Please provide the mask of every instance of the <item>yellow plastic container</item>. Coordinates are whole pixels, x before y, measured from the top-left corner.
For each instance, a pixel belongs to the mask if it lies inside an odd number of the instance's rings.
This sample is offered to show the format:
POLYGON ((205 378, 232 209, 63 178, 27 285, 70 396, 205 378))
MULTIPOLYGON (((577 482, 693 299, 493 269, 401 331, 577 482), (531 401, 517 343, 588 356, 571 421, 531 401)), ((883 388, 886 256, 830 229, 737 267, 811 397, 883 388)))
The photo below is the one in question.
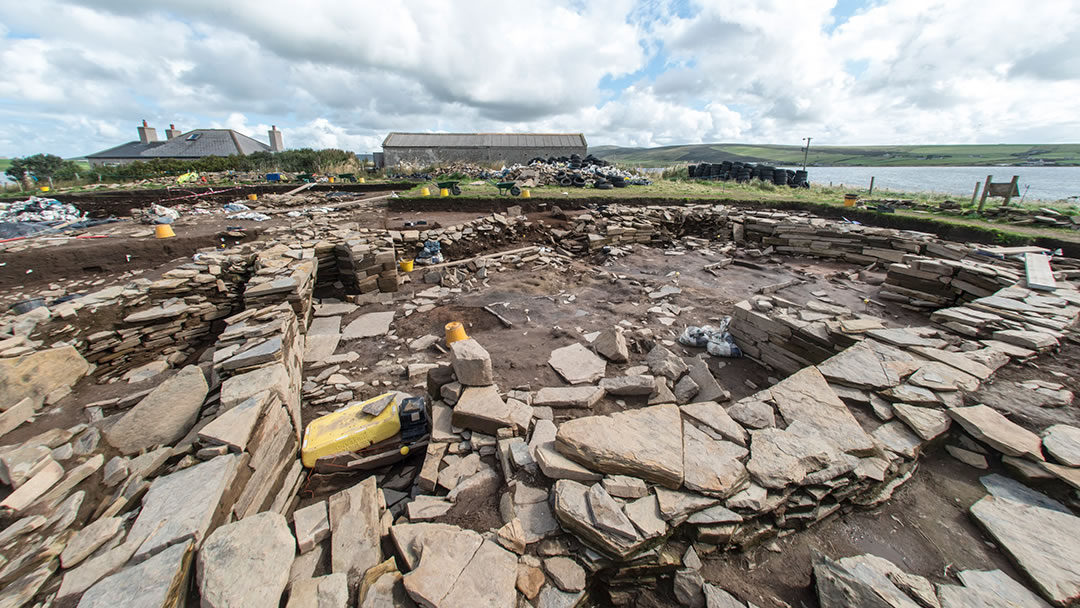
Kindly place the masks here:
POLYGON ((335 182, 335 178, 331 176, 330 178, 329 176, 329 183, 333 183, 335 182))
POLYGON ((313 420, 306 428, 301 448, 301 458, 304 467, 313 468, 319 459, 343 453, 360 451, 369 446, 391 438, 400 432, 399 403, 396 397, 375 417, 362 412, 366 405, 394 394, 386 393, 370 400, 347 407, 313 420))
POLYGON ((448 345, 455 342, 468 339, 463 326, 460 322, 451 322, 445 325, 445 334, 446 344, 448 345))
POLYGON ((362 184, 367 182, 366 181, 365 178, 361 177, 359 178, 358 179, 358 183, 362 184))
POLYGON ((176 236, 170 224, 159 224, 155 226, 155 237, 159 239, 172 238, 176 236))
POLYGON ((48 192, 52 189, 48 186, 43 186, 39 188, 41 192, 48 192))
POLYGON ((844 194, 844 207, 855 207, 857 202, 858 196, 855 194, 844 194))
POLYGON ((399 263, 399 269, 403 272, 412 272, 414 264, 414 260, 400 260, 399 263))
POLYGON ((528 189, 524 189, 521 194, 522 198, 529 198, 531 197, 530 190, 528 189))
POLYGON ((446 188, 441 188, 440 191, 440 197, 449 197, 449 190, 446 188))
POLYGON ((421 190, 421 195, 425 197, 430 196, 430 189, 427 187, 423 187, 421 190))
POLYGON ((248 200, 252 201, 256 201, 258 197, 258 195, 256 194, 248 194, 247 197, 248 200))

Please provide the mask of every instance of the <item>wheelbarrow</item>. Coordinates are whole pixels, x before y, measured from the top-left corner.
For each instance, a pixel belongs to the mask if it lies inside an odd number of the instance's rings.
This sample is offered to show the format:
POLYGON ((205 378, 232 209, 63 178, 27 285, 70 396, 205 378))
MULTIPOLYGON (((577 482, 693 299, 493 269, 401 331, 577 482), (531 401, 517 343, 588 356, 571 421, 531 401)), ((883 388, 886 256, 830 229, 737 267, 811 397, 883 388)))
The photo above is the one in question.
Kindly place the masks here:
POLYGON ((517 186, 515 181, 508 182, 500 182, 495 184, 500 195, 504 195, 508 192, 513 196, 519 196, 522 192, 520 187, 517 186))
POLYGON ((439 189, 446 189, 452 193, 453 195, 458 196, 462 194, 462 190, 459 186, 459 181, 445 181, 441 182, 437 182, 436 184, 439 189))

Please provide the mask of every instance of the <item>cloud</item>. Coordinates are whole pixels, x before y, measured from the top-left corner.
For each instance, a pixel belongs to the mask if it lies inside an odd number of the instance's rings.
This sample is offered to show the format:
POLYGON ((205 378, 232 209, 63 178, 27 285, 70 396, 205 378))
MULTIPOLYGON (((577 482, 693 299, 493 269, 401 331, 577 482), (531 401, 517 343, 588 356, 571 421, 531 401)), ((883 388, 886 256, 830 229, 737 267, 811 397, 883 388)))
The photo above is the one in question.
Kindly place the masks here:
POLYGON ((229 126, 262 140, 270 123, 285 131, 286 146, 339 147, 365 152, 376 150, 388 131, 582 131, 591 143, 647 146, 718 141, 796 143, 809 134, 822 144, 1080 141, 1080 120, 1071 108, 1080 94, 1080 5, 1069 0, 1048 0, 1024 6, 1022 18, 1002 18, 1016 13, 1016 4, 1003 0, 876 0, 847 15, 838 14, 835 0, 614 0, 606 3, 409 0, 360 9, 350 0, 234 0, 42 0, 0 6, 0 156, 48 151, 73 157, 135 139, 135 126, 144 118, 159 127, 229 126))

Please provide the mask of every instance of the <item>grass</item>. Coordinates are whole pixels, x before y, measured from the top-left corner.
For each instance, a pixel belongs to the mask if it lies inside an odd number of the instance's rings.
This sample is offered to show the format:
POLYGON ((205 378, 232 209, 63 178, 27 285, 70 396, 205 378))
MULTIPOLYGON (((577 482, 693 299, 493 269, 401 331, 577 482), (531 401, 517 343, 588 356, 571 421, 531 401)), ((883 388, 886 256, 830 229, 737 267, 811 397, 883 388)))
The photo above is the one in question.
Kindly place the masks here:
MULTIPOLYGON (((999 144, 989 145, 854 146, 811 146, 807 163, 816 166, 981 166, 1018 165, 1040 161, 1065 166, 1080 166, 1080 144, 999 144)), ((803 152, 799 146, 728 144, 712 144, 681 145, 652 148, 623 148, 612 146, 599 146, 589 149, 596 156, 617 163, 634 163, 639 165, 660 166, 681 163, 736 161, 788 165, 802 164, 803 152)))

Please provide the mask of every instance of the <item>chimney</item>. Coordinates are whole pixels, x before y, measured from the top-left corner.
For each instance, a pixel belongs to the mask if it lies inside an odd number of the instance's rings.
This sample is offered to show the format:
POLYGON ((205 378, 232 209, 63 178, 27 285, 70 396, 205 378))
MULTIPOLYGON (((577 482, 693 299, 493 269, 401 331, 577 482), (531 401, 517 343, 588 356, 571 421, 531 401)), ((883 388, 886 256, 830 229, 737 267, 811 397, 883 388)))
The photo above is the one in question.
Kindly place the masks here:
POLYGON ((165 132, 167 140, 171 140, 182 135, 181 131, 175 128, 174 124, 170 124, 168 129, 165 132))
POLYGON ((282 135, 282 132, 276 129, 276 125, 272 125, 272 129, 268 133, 271 152, 280 152, 284 150, 282 135))
POLYGON ((146 120, 142 120, 142 126, 138 127, 139 138, 141 143, 145 144, 159 141, 156 130, 156 128, 152 128, 148 126, 146 120))

